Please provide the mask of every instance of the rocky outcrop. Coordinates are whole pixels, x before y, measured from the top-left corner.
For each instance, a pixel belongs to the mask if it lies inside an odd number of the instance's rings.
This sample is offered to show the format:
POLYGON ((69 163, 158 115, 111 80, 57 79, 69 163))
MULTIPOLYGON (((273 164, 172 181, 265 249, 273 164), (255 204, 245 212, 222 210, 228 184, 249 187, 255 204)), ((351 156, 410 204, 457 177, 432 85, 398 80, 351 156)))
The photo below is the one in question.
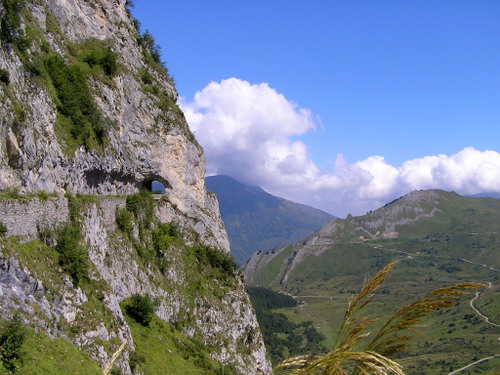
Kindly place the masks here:
POLYGON ((366 215, 357 217, 349 217, 344 220, 331 221, 326 224, 317 232, 306 240, 305 244, 311 245, 328 244, 335 243, 339 241, 354 240, 361 235, 367 238, 373 239, 380 238, 397 238, 399 234, 396 227, 413 223, 425 218, 430 218, 442 211, 437 207, 441 201, 448 199, 440 191, 434 190, 420 191, 414 191, 388 204, 381 208, 366 215))
MULTIPOLYGON (((187 320, 182 332, 187 336, 201 337, 207 347, 214 348, 211 357, 222 363, 232 365, 241 374, 270 373, 270 367, 256 319, 243 285, 238 279, 232 284, 209 280, 211 293, 188 294, 193 264, 186 264, 184 250, 198 243, 229 252, 229 241, 220 215, 216 196, 205 190, 205 161, 202 148, 196 141, 177 105, 177 93, 170 77, 144 46, 123 0, 43 0, 26 2, 19 27, 29 37, 29 48, 19 48, 9 41, 3 41, 0 50, 0 68, 5 79, 0 82, 0 189, 0 221, 5 228, 7 237, 16 236, 16 240, 0 238, 0 302, 2 317, 7 319, 20 310, 26 321, 53 336, 65 337, 92 356, 99 364, 106 365, 111 353, 125 339, 132 351, 135 343, 118 304, 135 293, 150 295, 156 301, 155 312, 158 317, 171 324, 187 320), (133 241, 116 228, 116 211, 125 207, 127 195, 151 188, 153 180, 163 184, 166 193, 158 199, 154 209, 154 223, 177 223, 184 233, 182 245, 170 246, 162 271, 139 259, 132 242, 141 240, 135 227, 133 241), (48 74, 47 61, 52 56, 60 56, 66 65, 85 64, 85 80, 100 120, 95 135, 86 144, 81 135, 72 134, 53 80, 48 74), (57 262, 54 250, 33 239, 43 238, 49 245, 56 240, 44 238, 53 229, 75 219, 80 225, 91 263, 89 275, 93 289, 80 289, 57 262), (110 52, 117 60, 112 75, 96 70, 87 62, 86 47, 110 52), (78 194, 91 195, 84 207, 72 208, 67 198, 78 194)), ((124 374, 130 374, 127 350, 117 362, 124 374)), ((6 12, 1 2, 0 16, 6 12)))
MULTIPOLYGON (((43 190, 49 193, 126 194, 137 192, 155 180, 161 182, 165 187, 168 198, 183 213, 200 217, 205 213, 204 221, 210 226, 218 212, 213 198, 207 195, 204 182, 205 162, 202 149, 195 141, 182 114, 175 105, 177 94, 168 75, 161 74, 145 61, 143 48, 137 43, 138 34, 126 10, 125 0, 108 2, 95 1, 53 0, 26 4, 33 17, 32 21, 44 33, 48 47, 64 56, 69 55, 67 42, 80 43, 90 40, 102 41, 114 51, 120 68, 110 81, 89 77, 95 102, 104 117, 113 123, 106 130, 106 142, 102 149, 86 150, 82 145, 69 154, 65 152, 66 142, 57 131, 56 122, 58 118, 56 104, 57 100, 47 87, 39 83, 27 69, 13 48, 0 49, 0 67, 9 72, 10 85, 0 85, 2 100, 0 104, 0 131, 3 136, 0 148, 0 189, 16 187, 20 192, 27 193, 43 190), (146 72, 154 79, 154 92, 145 91, 140 76, 146 72), (171 101, 171 107, 159 106, 161 98, 153 93, 158 92, 171 101), (54 31, 54 22, 60 28, 54 31)), ((26 53, 27 58, 39 63, 39 41, 33 39, 31 47, 26 53)))

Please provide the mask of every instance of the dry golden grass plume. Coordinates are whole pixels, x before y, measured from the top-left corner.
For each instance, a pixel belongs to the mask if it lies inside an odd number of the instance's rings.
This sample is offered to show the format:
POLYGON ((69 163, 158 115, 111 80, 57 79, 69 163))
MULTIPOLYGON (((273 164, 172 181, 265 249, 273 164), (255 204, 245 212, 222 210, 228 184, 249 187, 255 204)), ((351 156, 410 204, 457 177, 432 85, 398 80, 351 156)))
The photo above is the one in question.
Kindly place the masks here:
POLYGON ((468 294, 468 290, 486 286, 476 283, 463 283, 435 290, 424 297, 400 309, 394 314, 388 320, 371 340, 363 340, 372 334, 366 329, 377 320, 366 316, 359 316, 360 311, 373 300, 373 291, 389 277, 389 273, 398 262, 394 262, 389 264, 371 278, 365 281, 361 290, 357 296, 351 298, 347 308, 333 348, 330 352, 322 356, 299 356, 282 361, 274 370, 273 374, 310 375, 314 374, 329 375, 363 374, 386 375, 391 374, 404 375, 402 366, 388 357, 406 348, 412 338, 409 332, 420 332, 413 327, 427 315, 436 311, 440 308, 452 305, 459 295, 468 294))
POLYGON ((127 341, 124 341, 119 348, 113 355, 111 359, 108 364, 103 371, 102 375, 108 375, 108 374, 111 370, 114 364, 114 363, 118 357, 124 349, 127 343, 127 341))

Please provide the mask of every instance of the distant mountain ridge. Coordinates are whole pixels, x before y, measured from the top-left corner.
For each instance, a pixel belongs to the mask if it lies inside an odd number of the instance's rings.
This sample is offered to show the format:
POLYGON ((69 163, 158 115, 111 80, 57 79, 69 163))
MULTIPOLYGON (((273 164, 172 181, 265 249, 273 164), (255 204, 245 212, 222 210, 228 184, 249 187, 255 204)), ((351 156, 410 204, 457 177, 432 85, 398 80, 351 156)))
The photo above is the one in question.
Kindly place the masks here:
POLYGON ((491 218, 500 219, 500 200, 487 197, 474 198, 461 196, 453 192, 448 192, 440 190, 419 190, 410 193, 393 201, 374 211, 362 216, 349 216, 345 219, 340 219, 328 222, 321 228, 302 242, 292 247, 288 246, 271 251, 254 253, 243 269, 247 282, 252 285, 257 280, 261 281, 273 278, 272 285, 285 284, 298 265, 309 260, 310 256, 320 254, 337 244, 360 244, 368 240, 376 240, 406 238, 414 238, 439 231, 454 232, 459 232, 464 228, 472 232, 498 232, 498 221, 491 218), (276 259, 281 259, 280 271, 276 274, 276 259), (265 271, 269 268, 272 272, 265 271), (288 259, 283 261, 283 257, 288 259))
POLYGON ((481 198, 493 198, 500 199, 500 193, 496 192, 490 192, 486 193, 481 193, 469 195, 467 195, 468 197, 481 198))
MULTIPOLYGON (((414 335, 415 342, 398 358, 405 363, 405 374, 443 375, 498 352, 498 328, 500 318, 500 199, 486 197, 474 198, 440 190, 419 190, 405 195, 366 215, 329 221, 319 230, 301 242, 267 251, 257 251, 241 268, 248 286, 262 286, 294 297, 301 307, 282 308, 280 312, 298 324, 309 321, 327 338, 326 342, 334 341, 346 307, 366 279, 391 262, 398 262, 390 277, 372 294, 373 304, 367 309, 366 316, 387 319, 393 314, 395 306, 402 306, 433 290, 464 282, 478 282, 486 286, 482 290, 462 297, 459 303, 426 320, 419 328, 423 335, 414 335), (479 314, 471 308, 473 303, 479 314)), ((500 363, 491 361, 475 368, 476 373, 491 374, 500 373, 500 363)), ((279 347, 270 346, 269 352, 280 351, 279 347)))
POLYGON ((221 175, 206 177, 206 183, 207 189, 217 194, 221 213, 231 245, 231 252, 239 264, 245 262, 255 250, 268 250, 288 244, 292 244, 305 238, 317 230, 328 221, 336 218, 334 216, 320 210, 271 195, 258 186, 245 185, 228 176, 221 175))

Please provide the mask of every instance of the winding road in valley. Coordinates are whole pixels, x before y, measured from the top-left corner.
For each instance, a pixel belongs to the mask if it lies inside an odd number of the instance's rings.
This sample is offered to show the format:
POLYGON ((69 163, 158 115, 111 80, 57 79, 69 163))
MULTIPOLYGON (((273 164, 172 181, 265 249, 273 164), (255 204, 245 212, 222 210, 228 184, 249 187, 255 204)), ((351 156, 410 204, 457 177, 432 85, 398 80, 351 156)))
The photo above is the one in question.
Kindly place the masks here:
POLYGON ((496 358, 500 358, 500 354, 496 355, 484 358, 474 362, 459 369, 449 373, 448 375, 454 375, 466 370, 473 366, 487 361, 496 358))
MULTIPOLYGON (((422 256, 429 257, 453 259, 457 259, 452 257, 442 256, 435 256, 427 254, 413 253, 392 249, 383 248, 380 246, 373 246, 377 249, 399 253, 406 255, 410 259, 413 257, 417 257, 422 256)), ((496 358, 500 358, 500 354, 496 354, 491 356, 480 359, 450 373, 447 375, 454 375, 466 370, 474 366, 496 358)), ((477 315, 484 319, 486 323, 495 327, 500 327, 500 324, 498 324, 491 322, 490 318, 482 313, 474 306, 474 302, 478 299, 482 292, 478 291, 475 295, 470 302, 471 307, 477 315)), ((463 258, 457 258, 461 261, 476 265, 481 266, 495 272, 500 272, 500 270, 485 264, 479 263, 474 262, 463 258)), ((492 288, 492 283, 488 281, 488 289, 492 288)))
MULTIPOLYGON (((481 293, 481 292, 477 291, 475 297, 470 301, 470 305, 475 312, 481 317, 489 324, 496 327, 500 327, 500 325, 492 322, 491 323, 490 318, 483 314, 474 306, 474 302, 477 300, 481 293)), ((492 286, 491 282, 488 282, 488 290, 492 286)))
MULTIPOLYGON (((490 360, 496 358, 500 358, 500 354, 496 354, 496 355, 491 356, 480 359, 463 367, 459 369, 449 373, 448 375, 454 375, 466 370, 476 365, 490 360)), ((475 297, 470 301, 470 305, 473 310, 482 318, 485 319, 486 323, 496 327, 500 327, 500 325, 492 322, 490 320, 487 316, 483 314, 474 306, 474 302, 478 299, 481 293, 482 292, 476 292, 475 297)), ((492 287, 492 286, 491 282, 488 282, 488 289, 492 287)))
MULTIPOLYGON (((379 250, 389 251, 406 255, 408 259, 412 259, 414 257, 424 257, 457 260, 480 266, 495 272, 500 272, 500 269, 495 268, 486 264, 478 263, 462 258, 456 258, 445 256, 437 256, 428 254, 414 253, 393 249, 384 248, 379 245, 372 246, 379 250)), ((482 291, 478 291, 470 301, 470 305, 474 312, 482 318, 489 325, 500 328, 500 324, 493 323, 490 318, 482 313, 474 306, 474 302, 478 299, 482 291)), ((461 368, 449 373, 448 375, 454 375, 466 370, 474 366, 496 358, 500 358, 500 353, 477 360, 461 368)), ((295 298, 332 298, 327 296, 292 296, 295 298)), ((488 281, 488 289, 492 288, 492 283, 488 281)), ((498 340, 500 341, 500 336, 498 340)))

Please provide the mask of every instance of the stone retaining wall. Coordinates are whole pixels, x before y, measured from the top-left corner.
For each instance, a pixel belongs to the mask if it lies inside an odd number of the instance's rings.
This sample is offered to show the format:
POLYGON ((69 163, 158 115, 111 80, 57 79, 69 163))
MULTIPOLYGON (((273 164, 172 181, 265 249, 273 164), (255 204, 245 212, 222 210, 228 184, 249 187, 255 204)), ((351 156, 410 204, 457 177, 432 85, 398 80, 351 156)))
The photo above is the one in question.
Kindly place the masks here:
MULTIPOLYGON (((6 227, 7 231, 6 236, 19 236, 24 237, 25 242, 37 238, 40 230, 47 228, 52 229, 69 220, 68 198, 62 197, 50 197, 46 199, 41 199, 37 197, 7 198, 0 200, 0 222, 6 227)), ((115 224, 115 213, 117 207, 124 208, 126 199, 123 197, 98 197, 98 208, 104 225, 113 227, 115 224)))
POLYGON ((0 200, 0 222, 6 227, 7 231, 6 236, 19 236, 26 237, 26 241, 36 238, 40 229, 57 227, 61 223, 67 222, 69 218, 68 201, 65 197, 50 197, 43 200, 37 197, 28 198, 27 196, 19 199, 14 199, 8 198, 0 200))

